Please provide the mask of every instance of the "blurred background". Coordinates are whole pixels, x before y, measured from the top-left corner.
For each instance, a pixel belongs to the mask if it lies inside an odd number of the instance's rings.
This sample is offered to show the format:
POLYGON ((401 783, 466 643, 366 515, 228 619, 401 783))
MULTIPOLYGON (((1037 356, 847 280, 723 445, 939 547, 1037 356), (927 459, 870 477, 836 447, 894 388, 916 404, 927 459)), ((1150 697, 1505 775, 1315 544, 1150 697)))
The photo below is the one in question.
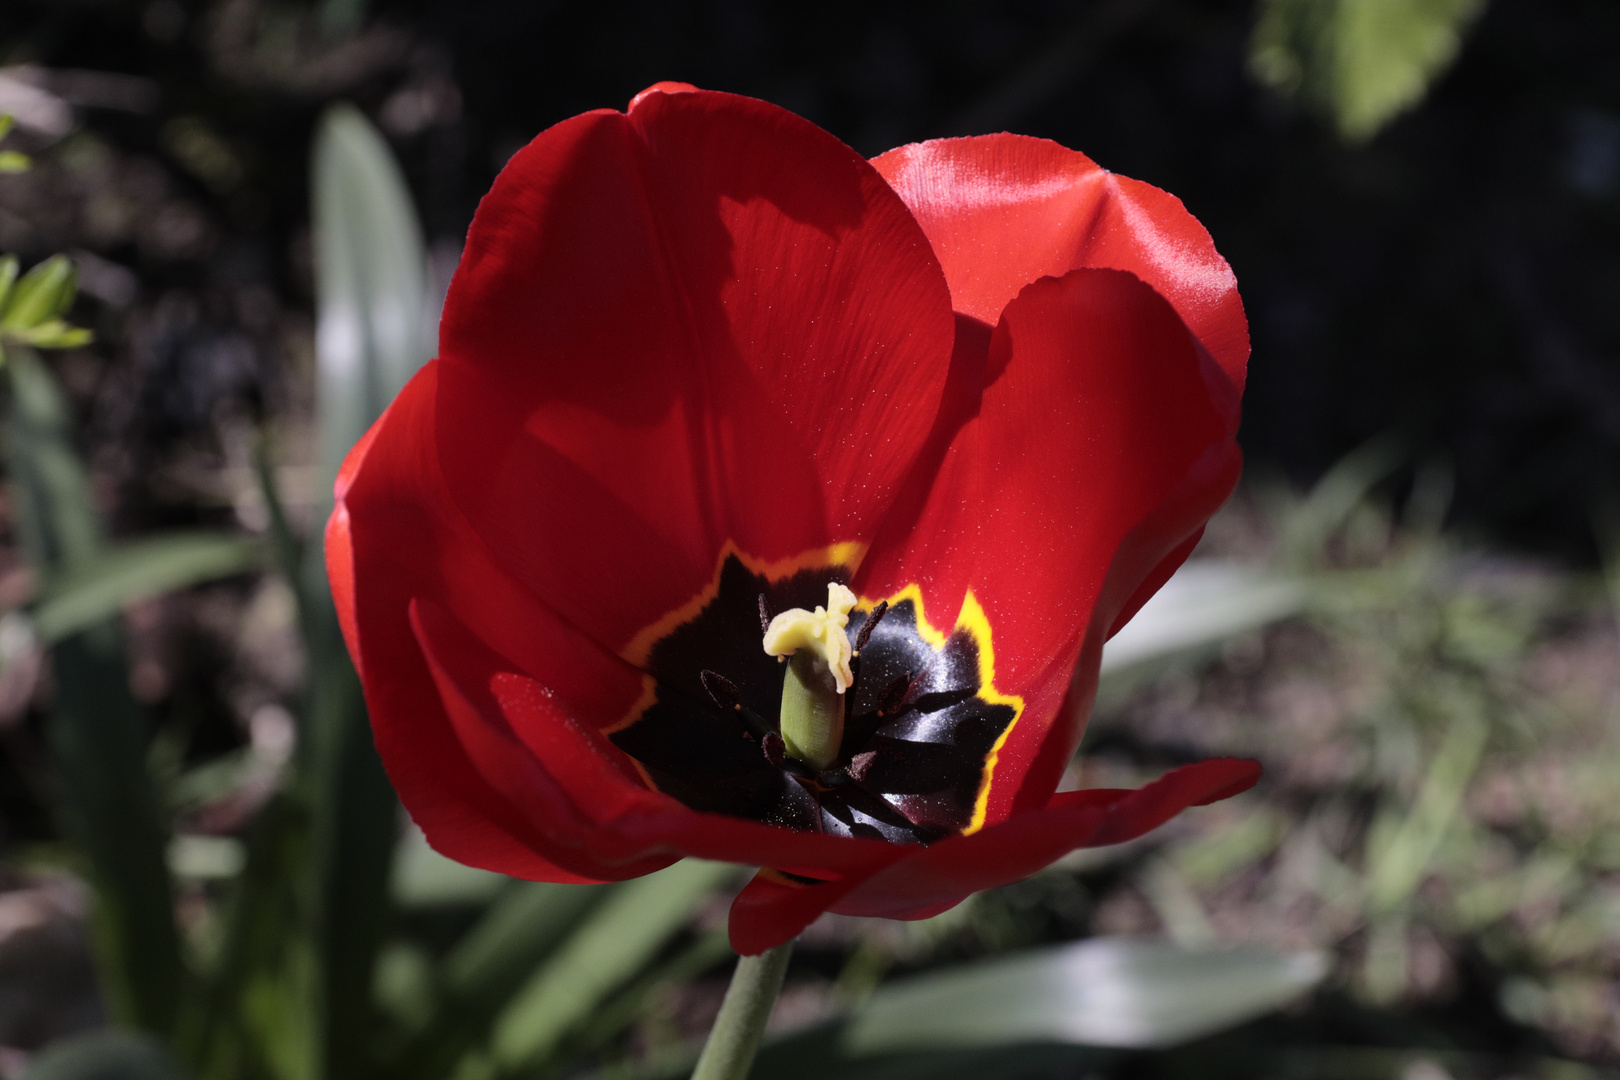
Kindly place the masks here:
POLYGON ((945 0, 935 3, 584 3, 547 0, 6 0, 0 22, 0 250, 42 269, 0 298, 9 487, 0 523, 0 1077, 677 1076, 724 990, 728 869, 693 864, 626 887, 520 886, 443 863, 400 822, 369 750, 306 538, 325 514, 333 448, 351 442, 382 403, 332 381, 342 347, 317 336, 321 316, 401 297, 424 313, 421 338, 353 345, 390 386, 431 353, 431 326, 476 204, 508 157, 545 126, 669 78, 764 98, 805 115, 869 156, 915 139, 1006 130, 1048 137, 1181 197, 1235 267, 1255 344, 1243 419, 1246 482, 1186 571, 1110 648, 1103 694, 1070 786, 1133 785, 1195 757, 1237 753, 1264 761, 1261 788, 1121 848, 1087 854, 918 925, 826 918, 804 938, 778 1012, 772 1076, 1586 1077, 1620 1067, 1620 635, 1620 99, 1620 6, 1608 0, 945 0))

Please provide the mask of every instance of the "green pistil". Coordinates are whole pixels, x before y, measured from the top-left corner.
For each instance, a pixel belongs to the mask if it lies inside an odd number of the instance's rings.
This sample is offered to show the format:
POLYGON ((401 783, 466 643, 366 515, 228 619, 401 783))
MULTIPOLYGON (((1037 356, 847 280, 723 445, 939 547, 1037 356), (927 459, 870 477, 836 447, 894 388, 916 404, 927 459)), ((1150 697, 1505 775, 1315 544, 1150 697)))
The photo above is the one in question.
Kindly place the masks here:
POLYGON ((840 694, 828 665, 810 650, 794 653, 788 664, 784 679, 780 716, 780 731, 786 753, 816 770, 826 769, 836 761, 843 734, 844 720, 844 695, 840 694))
POLYGON ((850 664, 854 654, 845 628, 857 598, 846 586, 830 582, 828 604, 813 611, 792 608, 777 615, 765 630, 763 649, 770 655, 790 658, 784 680, 779 729, 786 753, 815 770, 824 770, 836 761, 843 733, 844 693, 853 681, 850 664))

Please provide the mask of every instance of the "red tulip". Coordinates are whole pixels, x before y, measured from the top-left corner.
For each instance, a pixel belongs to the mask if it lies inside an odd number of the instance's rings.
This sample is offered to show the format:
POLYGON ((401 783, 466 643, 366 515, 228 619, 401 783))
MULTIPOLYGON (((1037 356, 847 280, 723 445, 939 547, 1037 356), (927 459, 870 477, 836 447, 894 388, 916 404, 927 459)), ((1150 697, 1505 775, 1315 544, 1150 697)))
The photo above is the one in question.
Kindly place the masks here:
POLYGON ((907 145, 869 162, 811 123, 761 101, 660 83, 620 111, 594 111, 550 127, 511 160, 478 210, 444 311, 440 356, 419 373, 347 459, 326 540, 330 577, 349 648, 363 679, 378 747, 402 799, 433 845, 454 859, 523 878, 571 882, 627 879, 691 856, 765 866, 732 907, 732 943, 749 954, 788 940, 824 910, 917 919, 1035 871, 1074 848, 1135 838, 1182 810, 1245 790, 1259 772, 1252 762, 1216 759, 1181 768, 1142 789, 1053 793, 1077 745, 1095 688, 1102 644, 1181 563, 1238 477, 1237 412, 1249 344, 1232 271, 1178 200, 1047 141, 1004 134, 907 145), (847 627, 814 625, 850 641, 850 685, 807 690, 835 724, 809 752, 776 732, 788 665, 763 652, 761 618, 824 604, 835 582, 854 591, 847 627))

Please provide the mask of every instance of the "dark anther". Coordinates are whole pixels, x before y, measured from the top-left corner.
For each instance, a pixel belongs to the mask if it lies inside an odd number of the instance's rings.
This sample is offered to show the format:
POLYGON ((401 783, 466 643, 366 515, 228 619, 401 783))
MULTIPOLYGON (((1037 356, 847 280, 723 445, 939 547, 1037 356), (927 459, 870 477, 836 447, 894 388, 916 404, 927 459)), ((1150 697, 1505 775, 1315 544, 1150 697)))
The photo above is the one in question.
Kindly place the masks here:
POLYGON ((781 736, 775 732, 767 732, 761 740, 764 756, 772 767, 780 768, 785 764, 785 745, 781 736))
POLYGON ((771 620, 771 615, 768 602, 764 593, 758 594, 758 608, 762 634, 769 631, 771 620))
POLYGON ((734 713, 741 719, 748 730, 743 733, 749 737, 762 736, 773 729, 758 714, 744 704, 740 688, 727 678, 709 669, 700 670, 700 682, 713 701, 722 711, 734 713))
POLYGON ((873 631, 888 611, 889 605, 885 599, 876 607, 864 622, 853 649, 854 654, 858 656, 865 647, 873 631))
POLYGON ((891 802, 880 795, 867 790, 858 783, 852 783, 838 793, 849 807, 892 827, 903 829, 914 833, 916 828, 910 818, 891 802))
POLYGON ((964 687, 951 690, 934 692, 917 696, 910 702, 911 706, 924 713, 933 713, 973 698, 977 692, 977 687, 964 687))
POLYGON ((881 717, 886 717, 896 713, 912 688, 914 677, 913 672, 907 671, 886 685, 877 697, 876 712, 881 717))
POLYGON ((728 679, 712 670, 705 669, 700 672, 700 680, 705 690, 718 707, 724 710, 740 711, 742 707, 742 697, 740 689, 728 679))

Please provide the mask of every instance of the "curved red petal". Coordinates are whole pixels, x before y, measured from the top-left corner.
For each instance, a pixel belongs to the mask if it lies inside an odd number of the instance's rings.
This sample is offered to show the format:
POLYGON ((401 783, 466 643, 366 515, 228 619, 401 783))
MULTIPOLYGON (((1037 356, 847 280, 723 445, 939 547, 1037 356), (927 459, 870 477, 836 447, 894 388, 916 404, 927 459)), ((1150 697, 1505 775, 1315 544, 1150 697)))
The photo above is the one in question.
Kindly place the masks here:
MULTIPOLYGON (((875 867, 870 873, 846 875, 835 880, 808 882, 790 880, 771 870, 761 870, 734 899, 729 915, 729 936, 733 950, 742 955, 755 955, 795 938, 820 915, 834 906, 876 872, 875 867)), ((1105 804, 1132 793, 1128 791, 1095 789, 1073 794, 1085 801, 1105 804)), ((951 901, 926 914, 937 914, 959 901, 951 901)), ((1058 800, 1068 800, 1068 796, 1058 796, 1058 800)), ((907 917, 928 917, 914 914, 907 917)))
POLYGON ((634 111, 643 100, 654 94, 667 94, 700 92, 699 88, 691 84, 682 82, 665 80, 653 84, 636 95, 629 104, 629 111, 634 111))
POLYGON ((828 906, 842 914, 908 918, 924 917, 954 905, 974 892, 1020 880, 1077 848, 1116 844, 1141 836, 1188 808, 1236 795, 1252 786, 1261 774, 1257 763, 1240 759, 1212 759, 1181 767, 1136 791, 1078 792, 1056 795, 1045 809, 1023 813, 971 835, 945 839, 870 876, 828 906))
POLYGON ((970 589, 991 626, 996 689, 1024 698, 1024 712, 997 753, 986 817, 994 823, 1021 807, 1044 804, 1077 744, 1092 690, 1086 689, 1073 716, 1058 709, 1077 666, 1093 680, 1103 640, 1146 581, 1170 565, 1232 488, 1240 458, 1235 444, 1237 392, 1162 296, 1128 272, 1085 269, 1030 284, 1007 306, 982 359, 985 387, 977 412, 958 428, 921 511, 913 522, 891 522, 862 570, 858 585, 869 595, 881 595, 911 580, 920 580, 931 611, 955 612, 970 589))
POLYGON ((448 498, 437 464, 433 417, 438 365, 432 362, 412 380, 348 460, 329 536, 328 563, 338 607, 360 667, 376 743, 401 799, 436 848, 464 862, 521 877, 550 880, 579 879, 533 851, 518 808, 493 791, 456 736, 408 621, 408 606, 419 597, 437 601, 515 662, 549 673, 548 686, 582 716, 617 718, 632 705, 641 692, 641 674, 573 631, 495 565, 448 498))
POLYGON ((785 558, 835 542, 867 540, 930 429, 946 374, 953 333, 949 294, 927 239, 892 189, 854 152, 799 117, 761 102, 719 93, 656 91, 641 96, 629 113, 595 112, 562 122, 515 156, 479 209, 444 312, 438 427, 443 467, 454 496, 503 566, 566 619, 613 649, 702 590, 727 539, 760 559, 785 558))
POLYGON ((334 483, 334 509, 326 525, 323 551, 327 572, 328 584, 346 646, 357 671, 364 674, 354 610, 353 549, 348 511, 344 500, 355 476, 361 467, 383 421, 380 417, 362 436, 346 455, 334 483))
POLYGON ((1178 484, 1163 495, 1158 506, 1121 539, 1098 594, 1068 689, 1069 709, 1058 711, 1058 720, 1045 728, 1018 726, 1003 749, 997 777, 999 785, 992 793, 992 821, 1002 814, 1043 805, 1078 747, 1096 690, 1103 642, 1142 601, 1148 583, 1184 558, 1202 526, 1228 498, 1241 473, 1241 454, 1232 438, 1209 446, 1188 468, 1178 484))
POLYGON ((604 834, 599 815, 604 811, 621 811, 640 798, 652 796, 622 767, 598 748, 550 701, 521 700, 515 718, 501 697, 512 695, 511 673, 447 611, 428 600, 411 603, 410 619, 454 732, 482 778, 522 814, 522 839, 534 850, 587 880, 617 880, 650 873, 674 861, 672 856, 626 854, 604 834), (533 752, 535 740, 545 746, 551 767, 533 752))
POLYGON ((1203 227, 1174 196, 1146 184, 1106 172, 1082 154, 1045 140, 1009 133, 908 144, 877 157, 873 163, 916 214, 944 267, 956 310, 993 325, 1005 307, 1029 282, 1086 266, 1132 271, 1166 297, 1237 387, 1243 385, 1249 346, 1247 325, 1234 276, 1203 227))
POLYGON ((818 883, 809 883, 786 880, 773 871, 763 870, 754 876, 733 901, 729 912, 728 929, 731 948, 740 955, 756 955, 794 939, 817 918, 856 887, 862 878, 854 877, 818 883))

